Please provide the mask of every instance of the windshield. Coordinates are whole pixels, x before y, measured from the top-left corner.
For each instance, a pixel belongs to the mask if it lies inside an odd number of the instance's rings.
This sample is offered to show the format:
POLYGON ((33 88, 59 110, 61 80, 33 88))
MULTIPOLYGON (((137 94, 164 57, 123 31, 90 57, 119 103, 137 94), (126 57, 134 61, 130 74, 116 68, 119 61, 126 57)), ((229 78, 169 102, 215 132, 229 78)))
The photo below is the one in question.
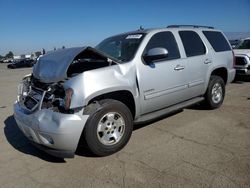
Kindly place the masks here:
POLYGON ((125 62, 130 61, 134 56, 144 36, 144 34, 142 33, 135 33, 131 34, 125 34, 112 37, 108 38, 103 41, 98 45, 95 48, 119 60, 125 62))
POLYGON ((250 39, 246 39, 248 40, 245 40, 236 47, 238 49, 250 49, 250 39))

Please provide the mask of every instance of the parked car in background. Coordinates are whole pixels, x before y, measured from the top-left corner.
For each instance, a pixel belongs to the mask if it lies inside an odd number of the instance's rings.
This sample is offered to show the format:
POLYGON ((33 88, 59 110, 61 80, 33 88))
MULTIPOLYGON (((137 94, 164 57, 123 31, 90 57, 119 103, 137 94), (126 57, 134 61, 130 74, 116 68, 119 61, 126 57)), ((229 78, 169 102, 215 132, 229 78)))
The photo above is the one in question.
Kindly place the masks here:
POLYGON ((20 68, 27 67, 32 67, 35 63, 35 61, 31 59, 25 59, 21 60, 15 60, 10 64, 9 64, 6 66, 10 69, 20 68))
POLYGON ((13 59, 11 58, 2 58, 0 62, 1 63, 12 63, 13 61, 13 59))
POLYGON ((239 75, 250 75, 250 38, 243 39, 240 43, 234 50, 235 55, 236 59, 235 64, 236 74, 239 75))
POLYGON ((231 45, 233 49, 238 46, 241 41, 242 40, 235 39, 237 40, 229 40, 230 44, 231 45))
POLYGON ((223 102, 225 94, 225 85, 231 82, 235 75, 233 51, 229 43, 222 32, 211 27, 199 26, 170 26, 162 29, 141 29, 136 31, 120 34, 106 39, 94 48, 90 47, 82 47, 62 49, 41 56, 33 69, 32 74, 25 77, 19 87, 17 100, 14 105, 14 116, 19 127, 27 138, 31 140, 39 148, 53 155, 60 157, 73 157, 78 145, 82 139, 94 154, 101 156, 109 155, 122 149, 128 142, 132 133, 134 123, 143 123, 166 114, 186 107, 201 102, 209 109, 219 108, 223 102))

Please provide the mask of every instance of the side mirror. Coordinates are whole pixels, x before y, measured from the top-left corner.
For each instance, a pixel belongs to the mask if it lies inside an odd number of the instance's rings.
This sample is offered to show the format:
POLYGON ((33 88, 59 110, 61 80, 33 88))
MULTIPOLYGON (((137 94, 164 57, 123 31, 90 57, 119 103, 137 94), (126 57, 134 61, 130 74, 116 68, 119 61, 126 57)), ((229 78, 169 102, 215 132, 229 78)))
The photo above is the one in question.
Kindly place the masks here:
POLYGON ((149 50, 148 51, 143 57, 145 61, 149 63, 155 60, 158 60, 166 58, 168 55, 168 50, 164 48, 159 47, 157 48, 153 48, 149 50))

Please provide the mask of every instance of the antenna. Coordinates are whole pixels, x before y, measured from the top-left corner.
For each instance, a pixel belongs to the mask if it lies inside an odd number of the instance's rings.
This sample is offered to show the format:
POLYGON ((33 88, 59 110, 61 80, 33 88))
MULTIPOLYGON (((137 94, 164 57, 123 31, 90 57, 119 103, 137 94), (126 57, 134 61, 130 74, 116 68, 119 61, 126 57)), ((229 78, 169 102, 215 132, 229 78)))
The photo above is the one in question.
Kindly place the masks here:
POLYGON ((144 29, 141 25, 140 28, 139 27, 138 31, 144 30, 144 29))

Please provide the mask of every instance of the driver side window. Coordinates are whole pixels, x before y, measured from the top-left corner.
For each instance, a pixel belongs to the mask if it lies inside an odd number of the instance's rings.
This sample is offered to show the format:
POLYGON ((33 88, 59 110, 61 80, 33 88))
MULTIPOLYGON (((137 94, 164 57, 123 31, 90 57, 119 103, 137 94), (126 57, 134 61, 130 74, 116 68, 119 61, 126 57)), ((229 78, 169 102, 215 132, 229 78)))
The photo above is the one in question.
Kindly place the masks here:
POLYGON ((155 48, 160 48, 158 47, 164 48, 168 50, 168 54, 167 58, 160 60, 167 60, 176 59, 180 58, 180 55, 178 47, 174 36, 171 32, 167 31, 168 32, 161 32, 154 34, 148 43, 144 51, 144 54, 148 52, 148 50, 155 48))

